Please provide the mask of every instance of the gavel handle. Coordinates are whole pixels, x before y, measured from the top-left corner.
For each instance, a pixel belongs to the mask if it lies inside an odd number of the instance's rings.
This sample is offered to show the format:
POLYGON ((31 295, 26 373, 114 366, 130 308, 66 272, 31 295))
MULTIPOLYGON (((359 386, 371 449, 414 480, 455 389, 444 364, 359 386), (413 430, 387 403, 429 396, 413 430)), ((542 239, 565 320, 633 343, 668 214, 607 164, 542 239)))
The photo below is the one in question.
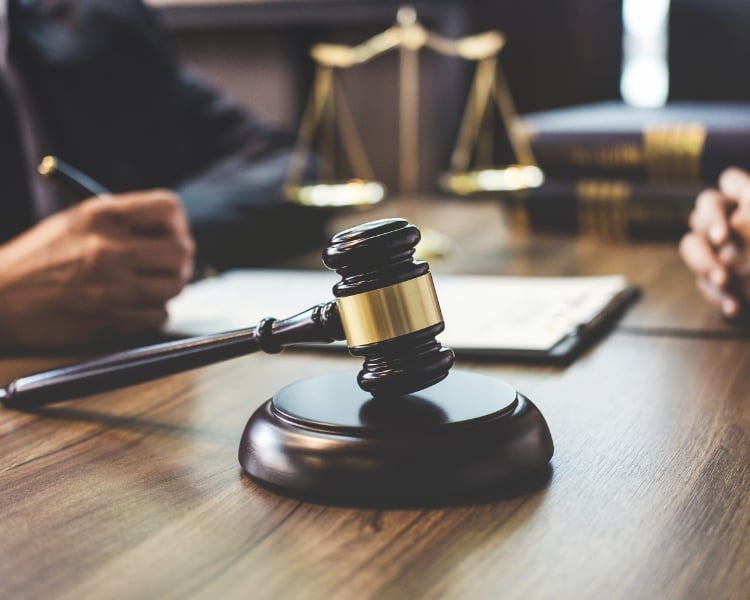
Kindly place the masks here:
POLYGON ((278 353, 287 345, 315 342, 324 343, 345 338, 334 300, 311 308, 304 312, 284 320, 264 319, 256 327, 162 343, 111 354, 97 359, 21 377, 0 390, 0 401, 6 406, 14 408, 31 408, 50 403, 78 398, 139 383, 259 351, 278 353))

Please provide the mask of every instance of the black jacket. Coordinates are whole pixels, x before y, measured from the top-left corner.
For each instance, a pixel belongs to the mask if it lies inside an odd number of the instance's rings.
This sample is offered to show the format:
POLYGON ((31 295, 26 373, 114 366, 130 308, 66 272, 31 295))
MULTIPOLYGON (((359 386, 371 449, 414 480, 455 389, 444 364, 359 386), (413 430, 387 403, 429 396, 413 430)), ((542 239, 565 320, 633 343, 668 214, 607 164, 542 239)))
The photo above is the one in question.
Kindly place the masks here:
POLYGON ((184 71, 158 18, 139 0, 9 0, 9 58, 25 81, 43 121, 44 137, 50 144, 44 152, 57 155, 91 175, 115 193, 162 186, 177 190, 183 199, 198 246, 199 257, 219 267, 256 264, 321 241, 323 217, 312 209, 297 208, 282 201, 281 190, 294 136, 261 124, 184 71))

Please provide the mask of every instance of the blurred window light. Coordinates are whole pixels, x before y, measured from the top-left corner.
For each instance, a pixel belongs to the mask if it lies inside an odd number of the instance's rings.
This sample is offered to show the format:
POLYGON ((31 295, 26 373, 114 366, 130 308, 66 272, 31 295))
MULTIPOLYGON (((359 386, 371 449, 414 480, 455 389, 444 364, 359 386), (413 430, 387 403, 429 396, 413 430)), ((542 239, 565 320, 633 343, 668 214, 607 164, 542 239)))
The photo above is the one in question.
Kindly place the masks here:
POLYGON ((666 102, 668 95, 669 77, 667 61, 667 28, 669 5, 669 0, 623 0, 623 66, 621 80, 621 93, 625 102, 634 106, 647 107, 661 106, 666 102))

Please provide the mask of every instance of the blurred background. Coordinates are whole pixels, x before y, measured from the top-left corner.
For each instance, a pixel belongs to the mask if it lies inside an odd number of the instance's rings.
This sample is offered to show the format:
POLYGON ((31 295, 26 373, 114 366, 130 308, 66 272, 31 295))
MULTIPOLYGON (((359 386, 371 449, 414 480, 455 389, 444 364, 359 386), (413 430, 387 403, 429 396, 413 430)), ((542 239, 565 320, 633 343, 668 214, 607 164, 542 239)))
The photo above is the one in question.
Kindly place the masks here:
MULTIPOLYGON (((522 114, 604 101, 617 101, 633 107, 659 107, 675 101, 698 100, 747 101, 750 97, 750 3, 743 0, 474 0, 433 0, 410 2, 424 27, 452 39, 496 28, 508 38, 499 56, 518 112, 522 114)), ((260 117, 296 129, 312 86, 315 65, 309 55, 310 46, 320 42, 356 45, 393 25, 398 9, 406 3, 387 0, 149 0, 162 14, 187 62, 260 117)), ((473 64, 424 50, 420 52, 419 96, 419 189, 431 190, 448 163, 472 79, 473 64)), ((346 73, 340 80, 378 179, 393 187, 399 166, 394 156, 398 123, 398 52, 377 58, 346 73)), ((692 189, 682 195, 691 202, 692 189)))
MULTIPOLYGON (((296 128, 310 90, 314 67, 308 49, 316 42, 357 44, 393 25, 398 8, 406 3, 386 0, 150 0, 150 4, 161 9, 185 59, 257 115, 296 128)), ((519 111, 523 112, 620 97, 620 76, 623 57, 623 8, 621 0, 527 0, 523 2, 488 0, 433 0, 411 3, 425 27, 451 38, 493 29, 503 30, 508 40, 500 56, 519 111)), ((472 65, 425 51, 420 54, 420 131, 421 180, 426 187, 447 162, 470 83, 472 65)), ((380 178, 389 183, 395 179, 391 157, 397 118, 397 53, 380 57, 347 75, 343 84, 356 116, 378 114, 386 121, 358 118, 361 135, 368 140, 368 153, 380 178)))

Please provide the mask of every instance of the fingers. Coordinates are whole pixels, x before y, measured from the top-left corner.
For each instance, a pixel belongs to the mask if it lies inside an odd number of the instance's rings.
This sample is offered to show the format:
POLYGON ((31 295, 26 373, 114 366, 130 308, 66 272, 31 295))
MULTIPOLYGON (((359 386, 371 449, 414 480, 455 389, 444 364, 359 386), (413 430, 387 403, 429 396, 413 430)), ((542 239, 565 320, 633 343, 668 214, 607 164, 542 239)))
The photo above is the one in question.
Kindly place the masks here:
POLYGON ((731 216, 729 220, 729 225, 739 239, 743 240, 746 247, 750 244, 750 200, 746 203, 741 203, 731 216))
POLYGON ((185 252, 181 252, 174 244, 159 241, 136 244, 116 244, 99 251, 99 257, 85 272, 79 279, 82 287, 89 291, 84 295, 91 299, 91 309, 98 310, 108 306, 138 308, 163 306, 167 301, 178 294, 190 279, 192 272, 192 261, 185 252))
POLYGON ((697 196, 695 208, 690 216, 690 226, 693 231, 704 234, 716 247, 730 240, 729 214, 735 209, 737 203, 729 197, 713 189, 706 189, 697 196))
POLYGON ((737 275, 741 275, 748 266, 748 262, 741 248, 738 243, 733 240, 723 244, 714 250, 717 259, 723 266, 737 275))
POLYGON ((128 320, 143 313, 144 323, 162 323, 161 315, 165 312, 167 301, 177 295, 183 287, 182 282, 174 278, 134 276, 112 280, 104 280, 100 279, 78 286, 73 297, 63 298, 64 305, 68 311, 87 315, 92 319, 102 323, 128 320))
POLYGON ((723 249, 719 254, 720 260, 726 264, 735 274, 741 280, 750 276, 750 209, 750 174, 738 168, 730 168, 722 173, 719 184, 724 193, 733 197, 737 202, 737 207, 731 214, 728 223, 730 227, 735 241, 734 250, 723 249))
POLYGON ((85 242, 83 261, 93 271, 111 270, 115 272, 128 269, 147 275, 175 275, 185 284, 192 275, 195 244, 189 230, 188 222, 178 196, 166 190, 151 190, 112 196, 112 201, 92 200, 80 203, 76 217, 85 242))
POLYGON ((183 240, 169 239, 153 239, 149 238, 120 240, 98 235, 90 235, 85 240, 81 254, 80 277, 84 279, 93 277, 108 280, 125 277, 132 274, 141 275, 154 275, 175 277, 185 284, 192 275, 193 259, 193 242, 186 244, 183 240))
POLYGON ((697 278, 696 281, 697 286, 706 300, 720 309, 723 314, 729 318, 736 318, 741 315, 742 305, 738 298, 721 288, 715 285, 711 281, 701 278, 697 278))
POLYGON ((127 252, 129 261, 134 272, 142 275, 173 276, 183 284, 187 283, 192 276, 193 269, 194 247, 192 240, 177 239, 161 240, 146 239, 137 243, 129 244, 127 252))
POLYGON ((750 238, 750 173, 736 167, 732 167, 723 171, 719 179, 719 188, 722 194, 735 202, 736 206, 728 220, 728 224, 731 229, 742 242, 747 242, 750 238))
POLYGON ((81 262, 82 266, 78 271, 77 282, 84 291, 81 298, 90 311, 103 314, 115 309, 119 310, 162 309, 167 301, 179 293, 192 276, 195 247, 178 197, 172 193, 161 190, 118 195, 112 202, 99 200, 82 210, 85 231, 81 262))
POLYGON ((123 221, 130 227, 132 231, 154 235, 164 233, 180 238, 191 239, 189 226, 185 212, 178 196, 173 192, 166 190, 148 190, 150 191, 128 193, 115 197, 123 221))
POLYGON ((192 276, 195 251, 195 243, 190 233, 188 221, 178 195, 164 189, 118 195, 115 202, 119 215, 138 238, 132 248, 133 265, 136 270, 147 273, 176 273, 185 284, 192 276))
POLYGON ((730 167, 722 172, 719 179, 719 189, 722 194, 740 204, 750 204, 750 173, 736 167, 730 167))
POLYGON ((696 274, 698 288, 707 300, 721 309, 726 316, 732 318, 739 316, 742 311, 750 290, 750 258, 748 251, 750 236, 750 173, 737 168, 728 168, 720 175, 718 190, 706 190, 697 197, 695 209, 690 217, 691 232, 684 237, 680 245, 680 253, 687 266, 696 274))
POLYGON ((91 230, 105 231, 111 234, 166 235, 189 238, 190 234, 188 221, 179 198, 175 193, 168 190, 155 189, 110 196, 111 200, 104 201, 100 198, 90 199, 78 205, 84 220, 91 230))
POLYGON ((685 263, 696 275, 696 282, 699 289, 708 302, 714 305, 721 310, 723 314, 730 318, 738 317, 742 309, 742 303, 735 290, 731 289, 734 281, 732 273, 720 260, 707 238, 697 233, 692 232, 685 235, 680 244, 679 251, 685 263))
POLYGON ((680 254, 687 266, 697 275, 703 278, 709 279, 717 285, 725 285, 729 279, 729 275, 725 266, 720 262, 711 245, 705 236, 699 234, 691 231, 682 238, 679 248, 680 254))

